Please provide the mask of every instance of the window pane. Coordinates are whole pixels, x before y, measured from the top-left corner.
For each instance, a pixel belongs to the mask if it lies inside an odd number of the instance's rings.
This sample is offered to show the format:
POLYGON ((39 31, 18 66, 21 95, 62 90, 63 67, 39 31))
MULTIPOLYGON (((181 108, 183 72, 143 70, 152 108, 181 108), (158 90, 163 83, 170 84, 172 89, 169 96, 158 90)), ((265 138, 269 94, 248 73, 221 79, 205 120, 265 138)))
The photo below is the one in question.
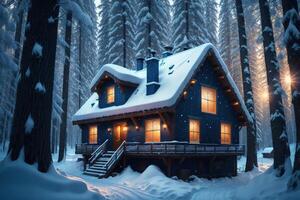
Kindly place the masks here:
POLYGON ((216 90, 212 88, 205 87, 201 87, 201 108, 202 112, 206 112, 209 113, 216 114, 216 90))
POLYGON ((150 120, 146 120, 145 123, 145 142, 160 142, 160 119, 154 119, 150 120))
POLYGON ((89 129, 89 144, 97 144, 97 126, 90 126, 89 129))
POLYGON ((107 103, 113 103, 115 98, 115 90, 114 86, 111 86, 107 88, 107 103))
POLYGON ((189 137, 190 143, 199 143, 200 139, 200 122, 197 120, 190 120, 189 123, 189 137))
POLYGON ((222 123, 221 124, 221 144, 231 144, 231 126, 230 124, 222 123))

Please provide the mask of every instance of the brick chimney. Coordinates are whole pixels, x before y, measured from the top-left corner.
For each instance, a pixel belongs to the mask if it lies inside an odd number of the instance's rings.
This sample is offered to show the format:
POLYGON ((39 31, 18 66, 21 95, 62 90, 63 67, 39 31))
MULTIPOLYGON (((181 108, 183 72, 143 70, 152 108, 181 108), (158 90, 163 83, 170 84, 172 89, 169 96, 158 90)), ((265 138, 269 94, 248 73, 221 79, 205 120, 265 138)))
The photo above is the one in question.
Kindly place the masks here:
POLYGON ((159 87, 160 86, 159 81, 159 60, 155 55, 155 51, 151 51, 151 57, 147 59, 146 58, 147 72, 147 80, 146 91, 146 95, 151 95, 155 93, 159 87))

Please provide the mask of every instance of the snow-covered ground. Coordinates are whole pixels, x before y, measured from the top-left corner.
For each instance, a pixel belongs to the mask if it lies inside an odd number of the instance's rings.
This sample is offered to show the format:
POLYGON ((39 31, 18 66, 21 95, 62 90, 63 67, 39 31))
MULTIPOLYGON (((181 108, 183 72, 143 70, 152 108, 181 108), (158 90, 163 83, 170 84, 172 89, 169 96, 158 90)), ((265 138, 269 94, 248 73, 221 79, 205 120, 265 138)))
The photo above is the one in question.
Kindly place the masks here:
MULTIPOLYGON (((104 179, 100 179, 93 177, 82 175, 82 163, 77 161, 79 155, 75 155, 73 150, 69 150, 65 161, 60 163, 54 162, 54 168, 57 170, 51 170, 49 179, 53 181, 54 177, 58 177, 62 181, 57 181, 59 186, 55 187, 57 189, 60 187, 62 182, 67 182, 71 188, 73 183, 77 187, 73 191, 77 196, 75 199, 79 199, 80 194, 85 199, 97 199, 95 192, 99 194, 99 200, 103 196, 108 199, 117 200, 169 199, 174 200, 185 200, 190 199, 194 200, 203 199, 207 200, 224 199, 240 200, 247 199, 284 199, 293 200, 300 199, 300 191, 296 192, 286 192, 286 187, 289 175, 284 176, 280 178, 276 178, 272 169, 272 159, 263 159, 260 151, 258 154, 259 167, 251 172, 245 173, 243 171, 246 161, 245 157, 241 157, 238 162, 238 168, 239 172, 237 177, 231 178, 223 178, 210 180, 194 177, 190 182, 186 182, 179 180, 175 177, 171 178, 166 177, 156 166, 150 166, 142 173, 134 172, 131 168, 127 168, 121 173, 116 176, 104 179), (85 191, 90 189, 92 192, 85 191), (87 187, 83 187, 86 183, 87 187)), ((0 187, 2 191, 2 185, 8 183, 1 181, 2 177, 3 161, 0 165, 0 187)), ((72 189, 66 191, 60 190, 62 196, 72 193, 72 189)), ((38 181, 36 190, 45 188, 40 186, 38 181)), ((53 155, 53 160, 56 160, 57 155, 53 155)), ((37 177, 33 176, 33 180, 37 177)), ((18 177, 18 174, 13 177, 18 177)), ((28 176, 27 178, 32 179, 28 176)))

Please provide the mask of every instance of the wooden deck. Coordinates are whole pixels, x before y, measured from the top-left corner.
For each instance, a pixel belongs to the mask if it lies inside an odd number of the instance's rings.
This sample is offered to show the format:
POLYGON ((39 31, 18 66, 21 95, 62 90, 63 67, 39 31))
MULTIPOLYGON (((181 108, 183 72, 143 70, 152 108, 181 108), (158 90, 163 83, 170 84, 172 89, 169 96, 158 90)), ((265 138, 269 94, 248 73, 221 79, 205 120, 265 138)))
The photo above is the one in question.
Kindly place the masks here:
MULTIPOLYGON (((245 145, 233 144, 191 144, 184 142, 171 142, 149 143, 134 143, 126 142, 124 146, 125 154, 129 156, 189 156, 198 156, 221 155, 243 155, 245 152, 245 145)), ((75 152, 76 154, 91 155, 100 145, 81 144, 77 144, 75 152)))

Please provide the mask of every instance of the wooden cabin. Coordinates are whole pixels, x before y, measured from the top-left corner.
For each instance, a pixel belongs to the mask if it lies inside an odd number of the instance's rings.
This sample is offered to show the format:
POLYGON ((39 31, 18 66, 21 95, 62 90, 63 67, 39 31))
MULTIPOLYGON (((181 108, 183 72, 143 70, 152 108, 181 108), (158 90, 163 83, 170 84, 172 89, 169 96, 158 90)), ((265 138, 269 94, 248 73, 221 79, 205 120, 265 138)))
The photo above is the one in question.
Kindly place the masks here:
POLYGON ((178 176, 183 179, 195 174, 200 177, 214 177, 235 176, 237 172, 237 156, 244 154, 244 146, 239 144, 239 130, 252 121, 241 96, 226 66, 214 46, 210 44, 203 45, 172 55, 170 51, 165 52, 160 59, 153 55, 145 60, 141 58, 137 59, 136 70, 127 69, 117 65, 109 64, 103 66, 92 81, 90 87, 93 94, 73 117, 73 123, 80 126, 82 133, 82 144, 76 145, 76 153, 83 154, 87 167, 83 173, 100 177, 107 177, 110 173, 120 170, 129 165, 135 170, 142 171, 152 164, 156 165, 168 176, 178 176))

